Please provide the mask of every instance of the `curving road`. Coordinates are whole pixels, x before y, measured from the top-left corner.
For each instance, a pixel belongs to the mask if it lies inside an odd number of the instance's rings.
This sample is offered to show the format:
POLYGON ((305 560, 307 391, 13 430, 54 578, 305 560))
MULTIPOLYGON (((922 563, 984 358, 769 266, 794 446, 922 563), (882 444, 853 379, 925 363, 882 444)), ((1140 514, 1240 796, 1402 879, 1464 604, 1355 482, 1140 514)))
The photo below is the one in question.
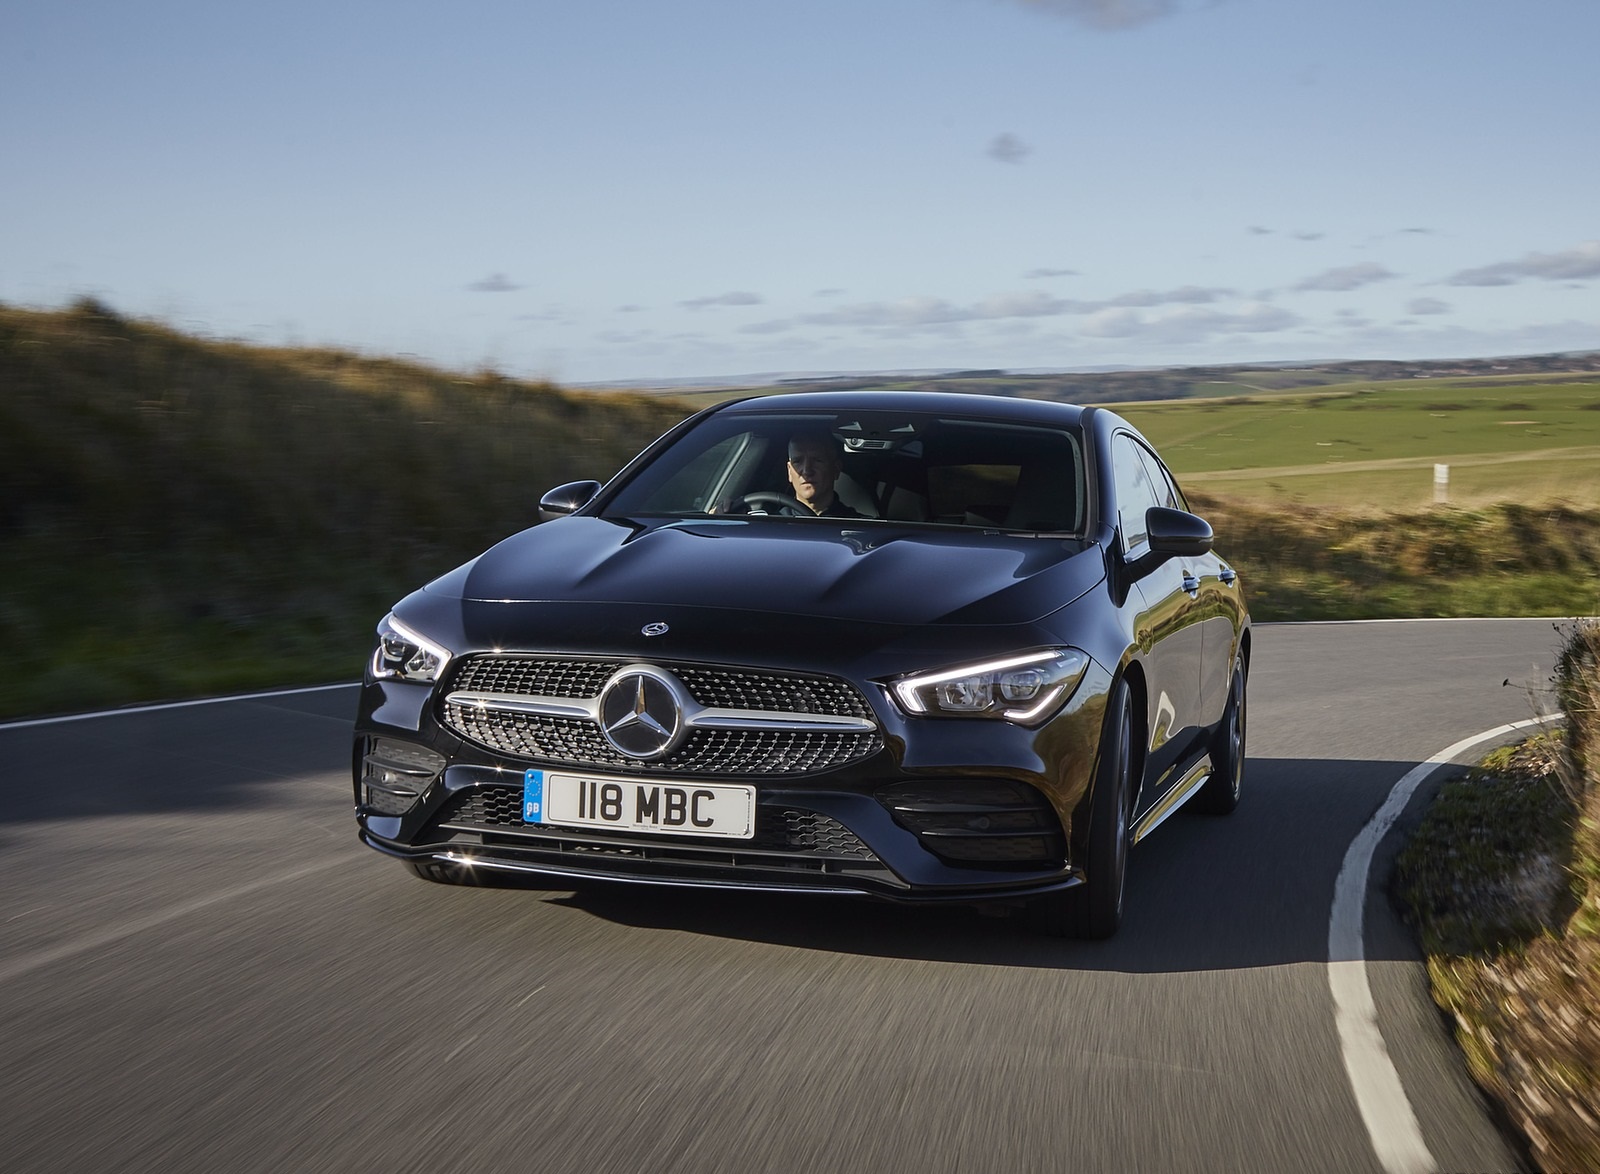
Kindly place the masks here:
MULTIPOLYGON (((1382 1140, 1369 1133, 1342 1056, 1329 983, 1329 912, 1343 855, 1402 775, 1447 745, 1537 712, 1559 640, 1551 620, 1258 626, 1245 802, 1231 819, 1175 818, 1133 853, 1126 926, 1111 943, 1052 942, 977 912, 650 890, 467 890, 425 884, 355 843, 347 773, 354 687, 0 727, 0 1153, 8 1170, 673 1171, 1384 1171, 1382 1140)), ((1380 1029, 1432 1164, 1443 1170, 1516 1170, 1521 1160, 1492 1126, 1427 995, 1414 950, 1381 891, 1396 835, 1381 844, 1366 909, 1365 964, 1380 1029)))

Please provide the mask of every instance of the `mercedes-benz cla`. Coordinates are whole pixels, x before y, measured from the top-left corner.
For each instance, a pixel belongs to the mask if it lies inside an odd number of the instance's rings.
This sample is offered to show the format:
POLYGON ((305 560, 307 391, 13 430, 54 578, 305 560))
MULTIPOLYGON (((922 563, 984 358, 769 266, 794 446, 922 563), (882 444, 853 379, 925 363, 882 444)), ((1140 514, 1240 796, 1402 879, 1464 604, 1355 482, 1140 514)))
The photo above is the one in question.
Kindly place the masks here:
POLYGON ((379 626, 355 725, 354 788, 361 839, 430 880, 461 883, 531 873, 566 884, 622 882, 1010 904, 1057 933, 1104 938, 1121 923, 1127 850, 1184 804, 1223 814, 1238 804, 1244 757, 1250 630, 1239 581, 1153 448, 1113 411, 1003 398, 876 391, 767 396, 712 407, 677 425, 604 486, 588 480, 550 490, 539 505, 544 520, 401 600, 379 626))

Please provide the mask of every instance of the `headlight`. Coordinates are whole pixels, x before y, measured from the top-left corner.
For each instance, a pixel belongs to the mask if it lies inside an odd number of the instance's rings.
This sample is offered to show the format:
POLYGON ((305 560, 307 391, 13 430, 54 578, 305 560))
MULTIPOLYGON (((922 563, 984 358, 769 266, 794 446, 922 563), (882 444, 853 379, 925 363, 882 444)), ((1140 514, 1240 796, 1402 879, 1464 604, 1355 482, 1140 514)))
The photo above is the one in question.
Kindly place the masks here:
POLYGON ((1036 723, 1051 715, 1071 694, 1087 669, 1088 657, 1074 648, 1044 649, 946 669, 910 674, 891 682, 892 693, 902 708, 910 715, 998 718, 1025 725, 1036 723))
POLYGON ((439 644, 429 640, 402 623, 391 612, 378 626, 378 646, 374 653, 371 665, 372 675, 378 680, 400 680, 430 684, 438 681, 452 654, 439 644))

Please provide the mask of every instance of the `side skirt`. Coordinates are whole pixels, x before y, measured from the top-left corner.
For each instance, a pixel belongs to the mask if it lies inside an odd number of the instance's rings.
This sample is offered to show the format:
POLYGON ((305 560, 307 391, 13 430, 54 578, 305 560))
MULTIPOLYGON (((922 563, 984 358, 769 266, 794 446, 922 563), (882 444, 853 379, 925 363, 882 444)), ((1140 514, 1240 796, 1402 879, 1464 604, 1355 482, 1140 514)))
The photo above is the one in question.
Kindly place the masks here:
POLYGON ((1214 769, 1210 756, 1206 754, 1190 768, 1177 785, 1170 790, 1162 801, 1145 813, 1131 831, 1131 843, 1137 844, 1174 813, 1208 781, 1214 769))

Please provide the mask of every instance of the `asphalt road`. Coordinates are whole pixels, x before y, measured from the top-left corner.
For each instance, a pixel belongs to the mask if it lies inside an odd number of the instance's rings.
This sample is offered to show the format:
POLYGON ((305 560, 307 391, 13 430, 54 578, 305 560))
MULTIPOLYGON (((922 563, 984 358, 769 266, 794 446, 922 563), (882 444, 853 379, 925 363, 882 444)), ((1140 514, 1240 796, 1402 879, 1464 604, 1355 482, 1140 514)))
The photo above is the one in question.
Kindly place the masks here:
MULTIPOLYGON (((1258 627, 1245 800, 1232 818, 1175 817, 1133 852, 1125 928, 1109 943, 1054 942, 973 910, 923 910, 852 901, 618 889, 456 889, 419 881, 356 843, 347 768, 354 688, 0 728, 0 1160, 12 1171, 909 1171, 1381 1171, 1342 1061, 1328 981, 1328 920, 1336 875, 1347 847, 1407 770, 1463 737, 1535 714, 1559 640, 1550 620, 1258 627)), ((1367 905, 1367 966, 1384 1038, 1438 1168, 1499 1171, 1519 1166, 1474 1092, 1426 992, 1420 967, 1381 890, 1388 839, 1367 905)))

